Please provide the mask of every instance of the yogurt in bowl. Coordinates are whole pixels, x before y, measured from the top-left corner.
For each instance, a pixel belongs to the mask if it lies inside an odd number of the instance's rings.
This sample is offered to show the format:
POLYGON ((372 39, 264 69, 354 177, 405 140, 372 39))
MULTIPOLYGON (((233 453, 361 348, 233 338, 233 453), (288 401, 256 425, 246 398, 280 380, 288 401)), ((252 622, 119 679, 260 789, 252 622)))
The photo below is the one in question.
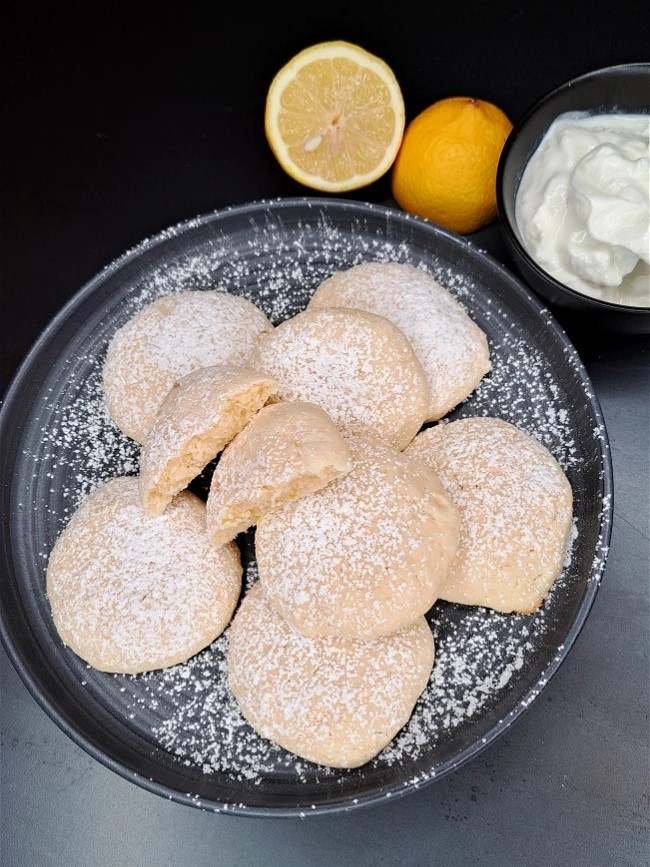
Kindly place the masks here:
POLYGON ((529 255, 551 276, 577 291, 606 302, 637 307, 650 307, 650 116, 646 114, 616 113, 595 114, 576 111, 561 113, 548 128, 524 169, 516 194, 515 215, 518 230, 529 255))
MULTIPOLYGON (((564 174, 565 191, 559 182, 556 187, 558 215, 543 247, 533 241, 523 220, 519 223, 517 211, 523 200, 523 176, 537 164, 543 142, 556 122, 569 121, 584 136, 590 136, 589 123, 602 124, 604 118, 638 119, 646 125, 642 134, 647 138, 650 121, 648 98, 650 83, 650 62, 638 62, 596 69, 564 82, 541 97, 517 120, 502 150, 497 171, 497 204, 500 232, 506 251, 513 265, 530 287, 567 324, 581 329, 594 327, 605 332, 650 334, 650 286, 643 272, 648 264, 641 256, 630 272, 630 250, 625 250, 618 237, 614 244, 609 228, 604 240, 587 210, 595 203, 613 205, 621 198, 623 202, 619 214, 629 214, 629 205, 620 188, 602 189, 587 184, 581 168, 574 177, 581 189, 573 190, 570 202, 568 181, 577 165, 592 148, 579 155, 570 150, 559 156, 555 145, 556 162, 552 162, 545 185, 537 175, 534 185, 542 190, 557 174, 564 174), (626 281, 623 289, 602 282, 610 264, 613 280, 626 281), (593 242, 589 257, 580 258, 580 241, 588 248, 587 233, 593 242), (550 251, 555 253, 561 272, 552 273, 553 265, 548 259, 550 251), (539 246, 537 255, 547 257, 542 265, 536 257, 533 246, 539 246), (567 238, 572 239, 573 259, 569 257, 567 238), (630 293, 626 291, 627 285, 638 277, 630 293), (603 254, 603 261, 598 265, 598 253, 603 254)), ((576 148, 576 135, 569 135, 568 140, 576 148)), ((643 252, 643 231, 637 247, 643 252)), ((598 137, 593 147, 607 144, 598 137)), ((610 217, 618 209, 606 207, 610 217)))

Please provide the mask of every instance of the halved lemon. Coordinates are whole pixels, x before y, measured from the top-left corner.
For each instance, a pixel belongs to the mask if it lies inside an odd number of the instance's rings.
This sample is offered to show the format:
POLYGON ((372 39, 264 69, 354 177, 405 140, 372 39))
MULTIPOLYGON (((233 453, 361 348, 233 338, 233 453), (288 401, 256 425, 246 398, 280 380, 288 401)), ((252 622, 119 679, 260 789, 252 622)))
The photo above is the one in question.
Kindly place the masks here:
POLYGON ((358 46, 344 41, 330 41, 313 45, 296 54, 276 75, 268 89, 265 113, 265 131, 268 142, 278 162, 289 175, 302 184, 321 191, 338 192, 352 190, 368 185, 385 174, 395 160, 404 133, 405 113, 402 92, 393 71, 383 60, 358 46))

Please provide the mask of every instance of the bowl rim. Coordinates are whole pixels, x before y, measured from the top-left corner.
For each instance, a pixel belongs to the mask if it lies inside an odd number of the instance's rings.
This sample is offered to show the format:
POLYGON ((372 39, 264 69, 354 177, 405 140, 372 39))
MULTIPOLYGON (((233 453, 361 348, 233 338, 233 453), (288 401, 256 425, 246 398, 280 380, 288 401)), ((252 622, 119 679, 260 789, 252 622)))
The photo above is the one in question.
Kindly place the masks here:
POLYGON ((515 142, 522 131, 539 111, 559 96, 577 85, 605 74, 609 75, 618 72, 638 70, 645 71, 650 74, 650 62, 640 61, 613 65, 592 70, 575 77, 566 80, 547 92, 530 105, 513 126, 502 149, 497 167, 496 184, 497 208, 499 223, 518 254, 537 277, 549 283, 557 292, 562 293, 578 301, 587 302, 588 306, 599 310, 639 316, 650 316, 650 306, 625 305, 616 302, 604 301, 577 290, 560 281, 541 267, 524 246, 506 212, 503 184, 507 162, 515 142))

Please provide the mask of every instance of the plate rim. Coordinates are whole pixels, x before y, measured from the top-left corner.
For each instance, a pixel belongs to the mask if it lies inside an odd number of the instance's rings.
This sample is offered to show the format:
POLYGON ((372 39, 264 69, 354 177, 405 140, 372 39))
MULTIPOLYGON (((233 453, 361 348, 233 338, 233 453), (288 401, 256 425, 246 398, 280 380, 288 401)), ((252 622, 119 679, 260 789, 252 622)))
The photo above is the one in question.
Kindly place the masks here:
MULTIPOLYGON (((393 206, 331 196, 294 196, 257 199, 216 209, 182 220, 146 237, 111 260, 73 293, 39 333, 12 377, 0 404, 0 445, 12 420, 11 411, 31 366, 58 327, 107 277, 143 254, 170 239, 225 217, 300 207, 328 209, 337 208, 363 217, 371 213, 404 223, 412 222, 432 233, 432 237, 443 236, 468 251, 511 284, 552 330, 572 360, 575 371, 586 390, 589 402, 599 427, 601 486, 598 541, 583 594, 562 644, 537 681, 511 711, 488 731, 485 736, 460 752, 456 758, 445 760, 437 770, 353 798, 348 795, 314 805, 285 807, 251 806, 202 798, 179 790, 143 776, 107 755, 64 717, 57 705, 43 694, 20 654, 12 636, 2 595, 0 599, 0 642, 19 677, 39 706, 73 742, 100 763, 123 778, 166 799, 211 812, 230 815, 287 818, 346 812, 404 796, 443 778, 464 765, 497 741, 538 698, 569 654, 589 615, 602 581, 610 546, 614 507, 613 468, 608 434, 599 400, 588 373, 574 345, 552 312, 518 275, 470 240, 419 217, 404 212, 393 206)), ((3 501, 7 501, 12 486, 5 484, 0 495, 3 501)), ((2 562, 2 571, 9 570, 9 563, 2 562)))

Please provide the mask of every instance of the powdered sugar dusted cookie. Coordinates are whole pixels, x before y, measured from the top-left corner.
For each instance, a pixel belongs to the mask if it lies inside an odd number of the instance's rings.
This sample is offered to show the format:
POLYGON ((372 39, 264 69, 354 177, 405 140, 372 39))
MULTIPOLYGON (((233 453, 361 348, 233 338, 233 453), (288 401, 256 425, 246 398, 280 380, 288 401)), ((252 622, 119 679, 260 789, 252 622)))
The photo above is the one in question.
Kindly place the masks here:
POLYGON ((189 492, 180 493, 162 516, 148 517, 140 505, 137 477, 119 477, 107 482, 91 493, 81 504, 57 540, 48 563, 46 589, 56 627, 63 642, 96 669, 118 673, 138 673, 166 667, 187 660, 217 638, 229 622, 241 592, 242 572, 239 550, 234 543, 217 548, 209 542, 205 528, 205 506, 201 500, 189 492))
POLYGON ((407 455, 434 470, 460 511, 461 525, 459 548, 448 579, 440 591, 440 597, 451 602, 484 606, 506 613, 531 613, 537 610, 563 569, 572 522, 572 488, 561 467, 551 454, 537 439, 513 425, 497 418, 480 417, 462 419, 429 428, 418 435, 406 451, 407 455))
POLYGON ((426 687, 434 661, 434 640, 426 620, 422 616, 412 625, 389 636, 368 641, 325 638, 309 639, 297 632, 268 603, 258 583, 246 594, 229 630, 228 671, 229 685, 245 718, 258 733, 303 758, 326 766, 351 768, 364 764, 382 750, 408 721, 418 698, 426 687))
POLYGON ((272 404, 261 409, 250 422, 226 447, 212 476, 206 512, 209 537, 217 544, 222 544, 254 524, 269 511, 319 489, 352 469, 352 458, 346 441, 327 413, 316 405, 300 401, 272 404))
POLYGON ((120 429, 128 436, 141 443, 145 441, 156 414, 168 392, 177 380, 196 369, 217 364, 248 366, 254 343, 260 334, 271 331, 273 326, 264 313, 246 298, 215 290, 196 290, 180 292, 160 298, 146 306, 117 331, 109 345, 103 369, 103 382, 108 412, 120 429))
POLYGON ((280 396, 286 400, 304 400, 321 406, 341 428, 354 421, 363 423, 399 448, 403 448, 420 428, 428 412, 429 393, 427 379, 410 343, 399 329, 383 317, 363 311, 340 308, 322 309, 315 308, 306 310, 279 324, 271 333, 262 335, 258 342, 253 365, 274 377, 280 383, 280 396))
POLYGON ((333 307, 358 308, 384 316, 401 329, 411 343, 427 377, 429 389, 427 420, 438 420, 471 394, 491 367, 488 343, 485 333, 469 316, 452 295, 431 276, 416 266, 393 262, 368 262, 334 273, 317 288, 308 308, 333 307))
POLYGON ((252 369, 222 365, 198 368, 179 380, 171 389, 158 411, 141 452, 140 463, 140 493, 143 506, 147 512, 153 515, 162 513, 177 493, 185 488, 224 448, 251 420, 264 404, 277 393, 277 385, 273 379, 252 369))
POLYGON ((354 464, 353 470, 320 490, 270 512, 257 524, 256 549, 260 581, 273 607, 302 633, 310 637, 327 636, 368 639, 392 633, 414 622, 432 606, 446 577, 456 550, 458 534, 458 514, 434 473, 415 463, 392 446, 374 437, 348 437, 354 464))

